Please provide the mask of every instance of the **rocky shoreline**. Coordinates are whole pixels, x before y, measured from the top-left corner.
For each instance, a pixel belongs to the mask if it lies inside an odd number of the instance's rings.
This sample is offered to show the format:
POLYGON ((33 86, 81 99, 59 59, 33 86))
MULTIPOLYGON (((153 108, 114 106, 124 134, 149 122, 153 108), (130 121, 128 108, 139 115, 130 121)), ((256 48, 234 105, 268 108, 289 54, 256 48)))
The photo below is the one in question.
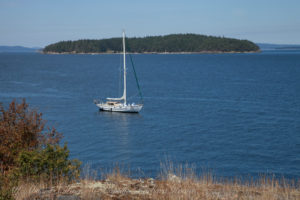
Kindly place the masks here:
POLYGON ((154 180, 150 178, 151 179, 127 179, 116 181, 108 179, 101 181, 81 181, 81 182, 63 186, 57 186, 45 189, 37 190, 23 199, 30 200, 45 200, 49 199, 68 200, 91 199, 149 199, 150 195, 153 191, 155 186, 154 180))
MULTIPOLYGON (((161 55, 168 54, 233 54, 250 53, 259 53, 262 51, 258 50, 260 51, 247 51, 243 52, 235 51, 224 52, 220 51, 210 51, 192 52, 144 52, 138 53, 136 52, 132 53, 128 52, 128 54, 163 54, 161 55)), ((64 55, 69 54, 73 55, 74 54, 91 55, 95 55, 110 54, 122 54, 122 52, 104 52, 98 53, 100 52, 94 53, 90 52, 92 53, 73 52, 40 52, 41 54, 45 54, 64 55)))
POLYGON ((208 176, 198 179, 191 177, 180 177, 170 173, 166 179, 155 180, 151 178, 143 179, 132 179, 118 174, 114 174, 101 181, 89 180, 82 180, 76 183, 64 185, 60 184, 54 187, 40 187, 35 184, 26 183, 18 187, 14 196, 16 200, 20 199, 25 200, 94 200, 98 199, 111 200, 121 200, 134 199, 138 200, 181 199, 228 200, 236 199, 253 200, 253 199, 260 200, 295 200, 300 199, 300 191, 298 186, 292 186, 288 184, 280 184, 277 180, 264 179, 257 183, 243 184, 237 181, 215 182, 212 177, 208 176))

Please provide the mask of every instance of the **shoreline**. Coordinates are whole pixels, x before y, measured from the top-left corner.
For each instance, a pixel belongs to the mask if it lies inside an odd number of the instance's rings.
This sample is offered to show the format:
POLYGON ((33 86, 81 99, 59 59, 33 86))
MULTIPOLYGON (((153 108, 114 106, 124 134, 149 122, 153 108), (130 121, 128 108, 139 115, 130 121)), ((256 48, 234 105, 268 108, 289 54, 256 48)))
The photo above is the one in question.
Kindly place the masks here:
MULTIPOLYGON (((219 51, 210 51, 192 52, 142 52, 140 53, 136 52, 132 53, 127 52, 126 54, 146 54, 144 55, 150 54, 169 55, 188 54, 235 54, 254 53, 259 53, 262 51, 260 50, 258 51, 244 51, 246 52, 232 51, 227 52, 219 51)), ((122 54, 122 52, 99 52, 91 53, 93 52, 87 53, 68 52, 60 52, 62 53, 56 52, 37 52, 42 54, 57 55, 73 55, 77 54, 88 55, 93 55, 112 54, 122 54)))
POLYGON ((56 185, 48 185, 42 182, 39 184, 32 182, 22 182, 16 189, 14 195, 15 199, 38 199, 43 200, 56 198, 61 200, 80 199, 98 199, 117 200, 134 199, 138 200, 175 199, 201 199, 210 200, 217 199, 230 200, 234 199, 257 200, 276 200, 280 199, 293 200, 299 199, 300 195, 299 187, 284 180, 270 179, 263 177, 260 180, 243 183, 239 179, 218 181, 210 174, 205 174, 201 177, 197 177, 193 174, 186 174, 178 175, 168 172, 165 177, 161 177, 161 179, 143 178, 134 179, 122 174, 118 170, 106 175, 105 179, 96 180, 92 177, 79 180, 68 184, 61 182, 56 185))

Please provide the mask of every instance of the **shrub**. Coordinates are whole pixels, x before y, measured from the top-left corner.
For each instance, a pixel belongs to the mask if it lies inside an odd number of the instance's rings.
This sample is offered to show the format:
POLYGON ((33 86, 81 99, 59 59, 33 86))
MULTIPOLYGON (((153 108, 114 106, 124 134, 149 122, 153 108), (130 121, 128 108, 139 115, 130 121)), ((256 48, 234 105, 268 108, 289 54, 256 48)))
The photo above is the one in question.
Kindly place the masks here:
POLYGON ((54 183, 58 182, 62 179, 67 182, 78 179, 80 174, 80 162, 77 160, 69 160, 69 151, 66 144, 62 148, 58 145, 52 145, 48 144, 45 148, 32 151, 22 151, 19 155, 17 162, 17 167, 15 171, 17 176, 23 179, 28 179, 28 177, 34 181, 41 181, 54 183))
POLYGON ((70 181, 79 178, 80 168, 80 162, 77 160, 69 160, 69 152, 67 145, 59 146, 59 142, 62 137, 62 134, 58 133, 55 128, 48 128, 44 131, 46 122, 42 118, 42 114, 33 109, 29 109, 28 105, 24 99, 19 105, 14 99, 6 110, 0 101, 0 200, 5 199, 12 199, 13 188, 18 185, 19 181, 24 179, 45 181, 43 182, 56 184, 59 180, 70 181))
POLYGON ((42 118, 42 114, 34 110, 29 109, 28 105, 24 99, 20 104, 16 103, 15 100, 11 102, 7 111, 0 102, 0 170, 4 173, 10 169, 15 167, 15 162, 18 156, 21 151, 30 151, 47 145, 48 144, 58 144, 59 140, 60 140, 62 135, 53 128, 46 131, 44 132, 45 122, 42 118))

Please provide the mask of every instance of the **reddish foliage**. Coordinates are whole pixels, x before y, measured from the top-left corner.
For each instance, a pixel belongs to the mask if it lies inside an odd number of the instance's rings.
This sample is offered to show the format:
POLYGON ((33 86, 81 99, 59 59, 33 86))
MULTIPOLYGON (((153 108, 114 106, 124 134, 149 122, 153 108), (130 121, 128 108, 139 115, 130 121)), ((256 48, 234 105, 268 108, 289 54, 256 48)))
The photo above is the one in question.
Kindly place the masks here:
POLYGON ((45 126, 45 122, 42 118, 42 114, 34 110, 29 109, 28 105, 24 99, 19 105, 15 100, 11 102, 7 111, 0 102, 0 170, 4 172, 15 166, 15 161, 20 151, 25 150, 33 150, 39 147, 44 146, 47 144, 56 144, 61 140, 62 135, 53 128, 52 129, 48 128, 47 131, 44 131, 45 126))

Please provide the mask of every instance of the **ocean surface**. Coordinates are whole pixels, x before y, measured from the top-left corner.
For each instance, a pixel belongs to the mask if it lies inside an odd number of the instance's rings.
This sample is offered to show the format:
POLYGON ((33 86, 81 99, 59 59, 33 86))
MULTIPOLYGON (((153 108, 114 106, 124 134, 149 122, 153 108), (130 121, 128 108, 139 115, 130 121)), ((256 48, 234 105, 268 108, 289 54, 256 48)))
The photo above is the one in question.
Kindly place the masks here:
MULTIPOLYGON (((119 68, 122 64, 121 55, 44 55, 36 53, 0 53, 0 101, 6 106, 14 99, 20 100, 24 97, 30 105, 40 111, 49 126, 54 126, 64 134, 63 142, 67 142, 72 158, 78 158, 93 169, 99 170, 108 169, 117 164, 130 169, 132 176, 147 176, 156 177, 161 170, 161 163, 173 162, 174 166, 187 163, 195 167, 197 174, 206 169, 219 177, 246 177, 250 175, 256 177, 262 174, 274 174, 277 178, 282 176, 299 180, 300 176, 300 51, 266 51, 261 53, 241 54, 220 54, 146 55, 138 54, 133 56, 144 99, 144 109, 138 114, 100 112, 93 103, 94 99, 122 96, 122 72, 119 68)), ((128 94, 130 101, 139 102, 138 92, 130 63, 128 61, 128 94)))

